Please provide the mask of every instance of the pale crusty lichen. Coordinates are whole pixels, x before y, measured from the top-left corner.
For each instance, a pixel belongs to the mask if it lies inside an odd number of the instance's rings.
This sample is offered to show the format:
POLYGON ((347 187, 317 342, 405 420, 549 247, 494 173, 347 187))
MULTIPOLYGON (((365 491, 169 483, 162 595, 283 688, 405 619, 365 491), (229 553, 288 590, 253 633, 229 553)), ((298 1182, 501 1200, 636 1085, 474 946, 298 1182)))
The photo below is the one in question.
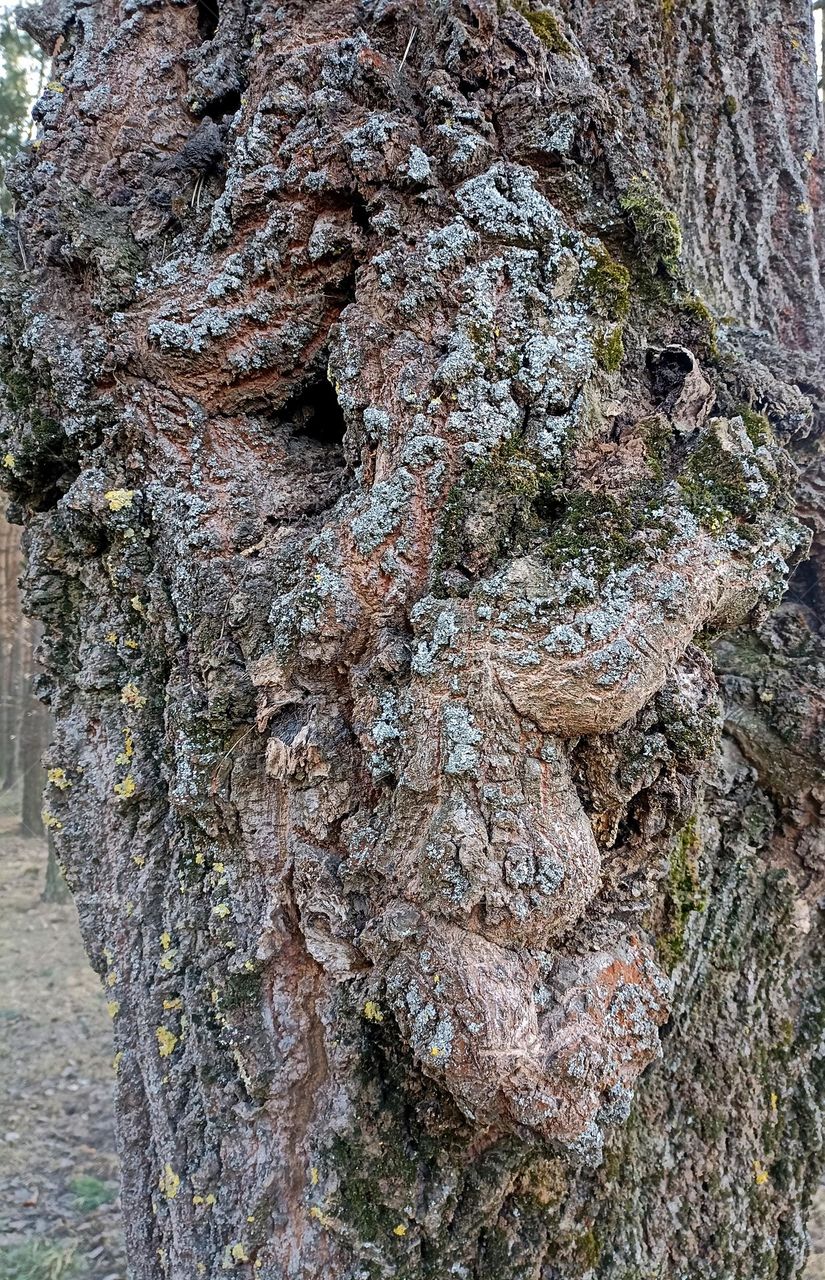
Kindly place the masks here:
POLYGON ((180 1189, 181 1183, 181 1178, 168 1161, 164 1167, 159 1179, 158 1184, 159 1190, 165 1195, 167 1199, 172 1200, 176 1197, 180 1189))
POLYGON ((171 1056, 178 1043, 178 1036, 163 1025, 157 1027, 156 1032, 156 1037, 158 1045, 158 1053, 161 1058, 165 1058, 171 1056))
POLYGON ((104 495, 110 510, 114 512, 118 512, 131 507, 136 491, 123 488, 108 490, 104 495))
POLYGON ((147 700, 146 695, 142 694, 138 688, 133 682, 129 681, 122 687, 121 694, 121 702, 124 704, 139 710, 146 706, 147 700))

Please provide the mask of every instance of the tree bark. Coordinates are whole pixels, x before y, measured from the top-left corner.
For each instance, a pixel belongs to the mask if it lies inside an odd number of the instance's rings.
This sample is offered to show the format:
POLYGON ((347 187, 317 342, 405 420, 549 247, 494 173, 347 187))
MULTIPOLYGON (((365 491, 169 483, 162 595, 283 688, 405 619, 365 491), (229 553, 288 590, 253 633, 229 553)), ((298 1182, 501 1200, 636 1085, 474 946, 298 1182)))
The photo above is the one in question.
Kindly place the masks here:
POLYGON ((224 1276, 516 1280, 795 1277, 804 1265, 806 1204, 820 1168, 823 1087, 823 599, 821 121, 810 0, 524 0, 249 0, 49 2, 30 12, 25 26, 55 58, 36 143, 10 177, 19 212, 4 228, 3 473, 27 542, 27 605, 43 622, 48 694, 56 721, 46 813, 114 1019, 125 1220, 133 1280, 224 1276))
POLYGON ((71 901, 71 894, 54 850, 53 841, 50 837, 48 844, 46 868, 42 900, 48 903, 65 903, 71 901))

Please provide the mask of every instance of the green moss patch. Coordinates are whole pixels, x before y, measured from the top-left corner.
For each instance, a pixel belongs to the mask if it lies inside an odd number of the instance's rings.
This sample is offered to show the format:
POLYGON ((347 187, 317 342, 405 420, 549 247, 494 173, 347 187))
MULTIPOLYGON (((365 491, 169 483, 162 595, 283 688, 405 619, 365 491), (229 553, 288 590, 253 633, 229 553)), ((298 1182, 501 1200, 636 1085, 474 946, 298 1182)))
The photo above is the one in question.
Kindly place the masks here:
POLYGON ((529 10, 525 5, 517 4, 516 8, 528 22, 536 36, 551 53, 566 57, 574 57, 574 51, 571 45, 564 35, 559 18, 549 10, 529 10))
POLYGON ((684 958, 687 923, 692 913, 705 909, 706 899, 702 889, 698 865, 700 845, 695 818, 691 818, 677 838, 671 857, 665 892, 665 923, 664 930, 657 939, 657 949, 661 960, 667 970, 671 971, 684 958))
POLYGON ((651 270, 661 269, 670 276, 678 274, 683 245, 681 228, 677 216, 665 203, 661 195, 650 181, 636 178, 630 184, 625 194, 620 200, 620 206, 630 221, 640 247, 651 270))

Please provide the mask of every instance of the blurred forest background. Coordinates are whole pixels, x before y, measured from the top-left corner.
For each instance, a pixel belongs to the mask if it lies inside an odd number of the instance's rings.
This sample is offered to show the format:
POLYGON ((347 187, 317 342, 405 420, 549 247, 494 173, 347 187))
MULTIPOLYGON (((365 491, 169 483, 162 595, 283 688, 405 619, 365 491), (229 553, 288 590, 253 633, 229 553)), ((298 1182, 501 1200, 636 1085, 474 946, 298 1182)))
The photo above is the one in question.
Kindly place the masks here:
MULTIPOLYGON (((41 804, 44 779, 40 758, 49 736, 49 711, 35 696, 37 627, 22 614, 19 581, 23 566, 19 528, 5 521, 5 504, 0 502, 0 1101, 0 1280, 125 1280, 118 1200, 118 1168, 114 1136, 110 1023, 98 981, 86 962, 74 909, 43 830, 41 804)), ((0 2, 0 176, 32 134, 30 107, 46 81, 48 66, 39 49, 16 28, 11 11, 0 2)), ((0 215, 14 213, 4 181, 0 180, 0 215)))
MULTIPOLYGON (((17 809, 22 833, 32 836, 42 835, 41 806, 42 779, 39 758, 48 736, 48 717, 45 709, 33 695, 35 668, 34 652, 37 642, 34 624, 22 616, 18 581, 22 567, 19 528, 7 524, 4 514, 0 526, 0 790, 5 814, 17 809)), ((45 79, 47 68, 39 48, 17 28, 10 9, 0 14, 0 178, 4 178, 6 167, 29 138, 31 127, 30 107, 45 79)), ((0 181, 0 214, 11 214, 11 201, 4 181, 0 181)), ((59 893, 59 881, 53 876, 54 891, 59 893)))

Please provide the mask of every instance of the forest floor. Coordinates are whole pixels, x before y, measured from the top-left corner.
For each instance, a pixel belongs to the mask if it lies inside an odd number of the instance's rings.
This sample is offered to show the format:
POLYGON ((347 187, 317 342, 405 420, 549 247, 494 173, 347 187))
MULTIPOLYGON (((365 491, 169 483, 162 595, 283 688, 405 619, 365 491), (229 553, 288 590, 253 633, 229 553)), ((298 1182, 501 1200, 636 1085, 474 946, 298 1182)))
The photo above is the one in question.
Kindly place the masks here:
POLYGON ((113 1124, 111 1027, 99 981, 86 963, 73 904, 45 903, 42 898, 46 864, 46 846, 38 840, 20 838, 16 817, 0 808, 0 1280, 125 1280, 118 1197, 118 1169, 113 1124))
MULTIPOLYGON (((125 1280, 113 1116, 110 1024, 99 982, 86 961, 73 905, 43 902, 46 850, 43 842, 19 837, 17 821, 6 804, 0 807, 0 1280, 125 1280)), ((812 1252, 804 1280, 825 1280, 825 1189, 819 1189, 811 1215, 812 1252)))

